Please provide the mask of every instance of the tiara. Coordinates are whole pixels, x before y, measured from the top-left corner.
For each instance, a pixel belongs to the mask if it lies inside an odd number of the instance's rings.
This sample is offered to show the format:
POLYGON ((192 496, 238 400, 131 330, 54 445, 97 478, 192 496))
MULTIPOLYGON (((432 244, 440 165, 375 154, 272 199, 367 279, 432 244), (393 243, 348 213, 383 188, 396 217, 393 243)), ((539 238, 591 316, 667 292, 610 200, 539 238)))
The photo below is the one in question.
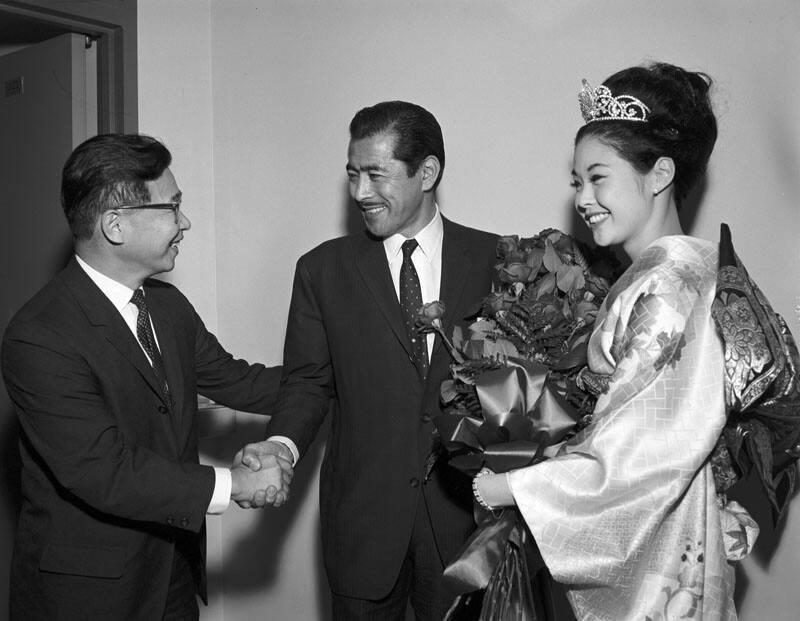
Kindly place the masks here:
POLYGON ((587 80, 583 78, 582 85, 583 85, 578 97, 582 115, 587 124, 594 121, 605 120, 617 120, 647 122, 647 115, 650 111, 649 107, 635 97, 627 95, 612 96, 610 89, 604 85, 592 89, 587 80))

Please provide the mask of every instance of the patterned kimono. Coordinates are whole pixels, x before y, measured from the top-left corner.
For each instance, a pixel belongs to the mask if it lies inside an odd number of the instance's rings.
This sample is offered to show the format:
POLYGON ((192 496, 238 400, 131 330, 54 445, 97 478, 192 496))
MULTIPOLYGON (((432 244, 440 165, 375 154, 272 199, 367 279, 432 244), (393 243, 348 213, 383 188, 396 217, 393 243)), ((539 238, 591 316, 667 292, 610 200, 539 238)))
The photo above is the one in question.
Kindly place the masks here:
POLYGON ((674 619, 736 620, 733 601, 734 571, 726 559, 721 520, 709 458, 725 423, 722 346, 710 313, 716 285, 717 244, 685 236, 669 236, 652 243, 614 285, 599 314, 589 345, 589 370, 608 377, 608 390, 598 397, 592 424, 564 445, 553 459, 508 474, 511 491, 553 577, 565 586, 571 604, 579 621, 670 621, 674 619))

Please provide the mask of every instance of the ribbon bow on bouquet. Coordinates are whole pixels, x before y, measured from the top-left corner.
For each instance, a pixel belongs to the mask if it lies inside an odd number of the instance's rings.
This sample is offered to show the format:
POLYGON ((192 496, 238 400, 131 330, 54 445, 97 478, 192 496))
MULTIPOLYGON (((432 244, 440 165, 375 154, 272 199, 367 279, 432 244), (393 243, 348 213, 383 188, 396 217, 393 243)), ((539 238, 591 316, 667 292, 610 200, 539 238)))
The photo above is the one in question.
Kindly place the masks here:
MULTIPOLYGON (((545 449, 559 443, 574 429, 579 417, 576 411, 555 392, 547 381, 549 368, 530 360, 508 358, 505 366, 482 373, 474 383, 484 416, 443 414, 434 420, 445 449, 450 455, 449 464, 472 477, 484 466, 498 473, 532 465, 544 459, 545 449)), ((550 579, 533 540, 518 510, 509 507, 497 518, 486 512, 479 519, 478 527, 455 560, 445 570, 445 579, 459 595, 445 618, 449 621, 469 618, 480 604, 480 619, 521 619, 531 621, 553 617, 547 611, 552 609, 550 579)))

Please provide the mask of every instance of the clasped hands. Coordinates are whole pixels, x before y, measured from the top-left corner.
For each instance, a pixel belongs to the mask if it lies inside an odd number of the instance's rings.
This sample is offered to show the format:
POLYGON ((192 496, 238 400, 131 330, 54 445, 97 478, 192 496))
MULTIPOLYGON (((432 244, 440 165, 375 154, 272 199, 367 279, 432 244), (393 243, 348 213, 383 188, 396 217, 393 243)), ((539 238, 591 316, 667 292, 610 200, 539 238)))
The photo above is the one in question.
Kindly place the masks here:
POLYGON ((292 454, 283 443, 268 440, 262 442, 249 444, 236 453, 231 471, 232 479, 231 497, 241 508, 259 508, 269 505, 279 507, 285 503, 289 495, 289 488, 293 477, 292 454))

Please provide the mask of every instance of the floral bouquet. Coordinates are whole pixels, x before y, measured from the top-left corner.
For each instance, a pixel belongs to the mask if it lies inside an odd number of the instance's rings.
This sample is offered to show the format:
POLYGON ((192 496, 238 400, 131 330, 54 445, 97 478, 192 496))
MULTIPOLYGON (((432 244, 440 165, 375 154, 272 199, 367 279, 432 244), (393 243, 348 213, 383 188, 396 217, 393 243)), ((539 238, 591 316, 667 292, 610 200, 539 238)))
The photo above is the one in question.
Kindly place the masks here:
MULTIPOLYGON (((546 229, 531 238, 501 237, 498 242, 497 284, 482 303, 466 336, 457 326, 451 342, 441 329, 444 307, 439 301, 421 307, 418 322, 421 331, 436 331, 453 357, 450 379, 442 383, 441 392, 444 414, 436 418, 436 442, 428 468, 445 457, 451 465, 473 477, 484 466, 497 473, 531 465, 545 458, 547 451, 576 433, 590 421, 596 397, 603 389, 603 379, 585 369, 587 345, 597 313, 619 269, 619 263, 606 250, 594 250, 556 229, 546 229)), ((548 584, 549 576, 535 549, 535 543, 517 510, 504 510, 499 516, 482 511, 475 516, 479 526, 460 555, 444 573, 460 594, 446 619, 472 618, 480 609, 480 619, 554 619, 548 584)))

